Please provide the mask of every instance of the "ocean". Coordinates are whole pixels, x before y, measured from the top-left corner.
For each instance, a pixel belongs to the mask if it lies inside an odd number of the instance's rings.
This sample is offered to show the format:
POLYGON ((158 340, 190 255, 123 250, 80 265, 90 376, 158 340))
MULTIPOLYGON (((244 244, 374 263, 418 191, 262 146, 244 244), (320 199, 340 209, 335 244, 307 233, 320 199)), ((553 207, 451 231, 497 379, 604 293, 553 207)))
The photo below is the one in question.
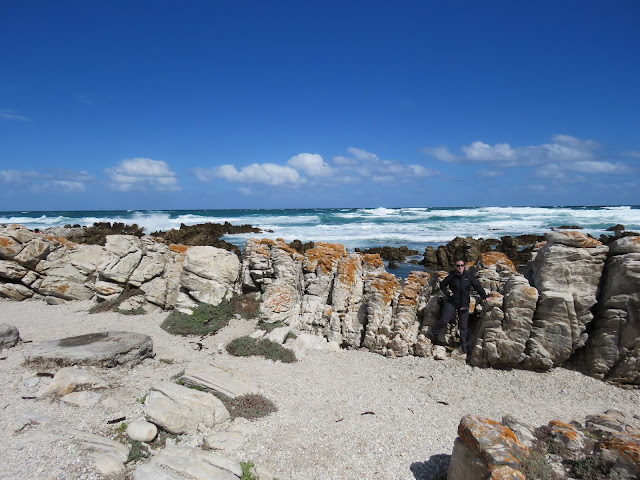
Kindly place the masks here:
POLYGON ((248 224, 263 229, 265 233, 232 235, 222 237, 226 241, 242 247, 249 237, 283 238, 288 242, 297 239, 304 241, 321 241, 344 244, 348 250, 381 246, 406 246, 422 253, 427 245, 437 246, 448 242, 457 236, 480 238, 498 238, 505 235, 542 234, 560 225, 576 225, 597 238, 609 227, 622 223, 627 230, 640 231, 640 206, 506 207, 432 208, 370 208, 239 210, 164 210, 90 211, 0 211, 0 224, 18 223, 33 229, 77 224, 89 226, 96 222, 119 222, 143 226, 146 233, 180 227, 181 223, 190 225, 208 222, 218 223, 229 222, 234 225, 248 224))

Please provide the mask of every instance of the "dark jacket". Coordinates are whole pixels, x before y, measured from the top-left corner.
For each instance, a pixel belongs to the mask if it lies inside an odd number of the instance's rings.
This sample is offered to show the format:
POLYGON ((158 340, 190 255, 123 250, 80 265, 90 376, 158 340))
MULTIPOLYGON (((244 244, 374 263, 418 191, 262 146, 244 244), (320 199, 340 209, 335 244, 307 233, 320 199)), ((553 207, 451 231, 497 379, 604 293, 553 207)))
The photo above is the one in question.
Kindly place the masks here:
POLYGON ((480 295, 483 300, 487 299, 487 295, 477 279, 467 271, 460 274, 455 270, 450 272, 448 276, 440 283, 440 288, 446 297, 448 302, 453 304, 457 309, 469 307, 470 299, 470 288, 473 287, 476 292, 480 295), (447 288, 454 294, 450 296, 450 293, 447 288))

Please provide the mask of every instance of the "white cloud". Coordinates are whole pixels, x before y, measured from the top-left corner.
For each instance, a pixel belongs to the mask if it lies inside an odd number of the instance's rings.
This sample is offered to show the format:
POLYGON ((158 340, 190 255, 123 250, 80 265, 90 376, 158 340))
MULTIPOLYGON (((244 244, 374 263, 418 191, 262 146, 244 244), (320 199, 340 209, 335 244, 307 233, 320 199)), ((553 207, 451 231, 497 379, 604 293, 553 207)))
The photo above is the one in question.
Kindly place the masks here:
POLYGON ((347 152, 351 154, 356 160, 367 162, 375 162, 379 161, 378 157, 374 154, 358 148, 352 147, 347 148, 347 152))
POLYGON ((424 148, 423 152, 434 157, 439 160, 443 162, 455 162, 458 158, 450 152, 446 146, 440 146, 438 147, 432 147, 424 148))
POLYGON ((286 164, 305 173, 311 177, 315 177, 328 176, 334 174, 333 170, 323 159, 319 154, 302 153, 291 158, 286 164))
POLYGON ((332 163, 337 166, 356 166, 358 165, 358 161, 354 158, 349 158, 342 156, 337 156, 332 158, 332 163))
POLYGON ((17 121, 28 122, 32 119, 28 117, 23 115, 15 114, 10 111, 6 110, 2 110, 1 112, 0 110, 0 118, 6 120, 13 121, 17 121))
POLYGON ((333 161, 336 166, 338 177, 353 177, 368 178, 376 182, 408 181, 413 180, 417 177, 423 177, 434 176, 439 174, 438 170, 429 169, 417 164, 405 164, 400 162, 389 160, 380 160, 378 156, 372 153, 362 149, 351 147, 346 150, 353 157, 334 157, 333 161))
POLYGON ((526 188, 531 191, 538 192, 542 192, 547 190, 547 187, 544 185, 539 184, 535 184, 533 185, 528 185, 524 188, 526 188))
POLYGON ((283 166, 271 163, 259 164, 255 163, 237 170, 233 165, 224 165, 208 170, 209 174, 204 173, 204 179, 211 175, 233 183, 242 183, 261 184, 274 186, 281 185, 297 185, 305 182, 306 180, 300 176, 296 169, 287 166, 283 166))
POLYGON ((38 172, 31 170, 22 170, 11 169, 7 170, 0 170, 0 183, 6 184, 8 188, 15 187, 37 193, 46 192, 65 192, 74 193, 86 191, 86 184, 93 181, 94 177, 90 175, 85 171, 75 171, 63 169, 56 169, 38 172))
POLYGON ((628 173, 631 169, 623 163, 613 163, 603 158, 602 146, 593 140, 583 140, 567 135, 553 135, 551 143, 544 144, 514 147, 506 143, 492 145, 479 141, 475 141, 468 145, 461 147, 462 154, 458 156, 454 155, 445 147, 438 147, 426 148, 422 151, 443 162, 468 162, 489 164, 492 168, 537 167, 536 175, 539 177, 561 179, 567 177, 569 172, 577 172, 587 174, 614 174, 618 175, 628 173))
POLYGON ((177 183, 176 175, 165 162, 146 158, 133 158, 123 160, 113 168, 105 169, 105 173, 110 179, 112 188, 123 192, 130 191, 144 191, 150 189, 158 191, 177 190, 181 190, 177 183))

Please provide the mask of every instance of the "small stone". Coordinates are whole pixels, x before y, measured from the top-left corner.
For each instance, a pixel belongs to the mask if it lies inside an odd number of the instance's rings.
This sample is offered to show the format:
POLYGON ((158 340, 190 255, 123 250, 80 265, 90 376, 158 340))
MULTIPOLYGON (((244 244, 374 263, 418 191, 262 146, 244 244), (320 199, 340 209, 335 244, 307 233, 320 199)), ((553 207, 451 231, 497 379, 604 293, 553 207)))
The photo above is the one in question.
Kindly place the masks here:
POLYGON ((132 440, 142 442, 150 442, 156 437, 157 433, 157 427, 152 423, 145 421, 134 421, 129 424, 126 431, 127 434, 132 440))

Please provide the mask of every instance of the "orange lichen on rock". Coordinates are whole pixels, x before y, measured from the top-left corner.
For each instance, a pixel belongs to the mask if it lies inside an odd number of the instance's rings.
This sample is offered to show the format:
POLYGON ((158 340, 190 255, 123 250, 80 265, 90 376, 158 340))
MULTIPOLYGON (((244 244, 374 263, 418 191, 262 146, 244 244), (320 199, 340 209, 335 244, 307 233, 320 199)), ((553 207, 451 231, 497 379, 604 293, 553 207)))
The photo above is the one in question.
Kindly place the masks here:
POLYGON ((518 469, 521 461, 528 453, 528 448, 518 441, 513 431, 500 423, 487 418, 465 415, 458 426, 458 435, 465 445, 470 448, 476 457, 480 458, 487 467, 491 470, 503 465, 518 469))
POLYGON ((277 313, 285 312, 291 309, 295 302, 294 297, 289 289, 283 285, 276 285, 269 290, 267 294, 268 298, 262 305, 272 312, 277 313))
POLYGON ((572 441, 577 441, 579 438, 579 434, 576 428, 569 424, 556 420, 552 420, 549 424, 553 432, 557 435, 561 435, 567 438, 572 441))
POLYGON ((357 268, 361 265, 361 257, 357 256, 351 256, 343 259, 338 263, 337 270, 338 281, 345 285, 354 285, 356 278, 356 272, 357 268))
POLYGON ((525 480, 526 478, 523 473, 509 466, 503 465, 492 470, 489 480, 525 480))
POLYGON ((424 288, 428 283, 430 276, 426 271, 423 275, 417 272, 411 272, 408 277, 400 295, 398 302, 399 305, 404 306, 416 307, 418 303, 418 299, 424 288))
POLYGON ((399 284, 397 278, 393 275, 385 272, 378 275, 372 282, 372 288, 373 288, 382 294, 384 304, 389 304, 399 288, 399 284))
POLYGON ((597 247, 602 245, 602 243, 596 239, 589 236, 581 232, 575 231, 561 231, 557 232, 563 235, 569 239, 573 242, 578 246, 582 248, 592 248, 597 247))
POLYGON ((614 433, 604 439, 600 446, 603 449, 615 451, 629 463, 636 466, 640 466, 640 436, 629 434, 622 433, 614 433))
POLYGON ((486 267, 490 267, 495 265, 503 270, 508 270, 514 272, 516 271, 516 267, 506 254, 499 252, 492 251, 490 252, 482 253, 479 258, 479 264, 480 264, 486 267))
POLYGON ((333 265, 340 259, 346 256, 346 250, 344 246, 340 244, 331 244, 322 242, 318 242, 314 248, 310 249, 305 252, 305 263, 304 268, 308 271, 312 271, 319 267, 324 274, 328 273, 333 270, 333 265))
POLYGON ((374 268, 379 268, 384 267, 384 264, 381 258, 380 254, 365 254, 363 255, 364 259, 364 262, 368 265, 374 268))
POLYGON ((177 253, 180 254, 185 254, 186 252, 189 248, 189 246, 178 244, 170 244, 169 248, 171 252, 177 253))

